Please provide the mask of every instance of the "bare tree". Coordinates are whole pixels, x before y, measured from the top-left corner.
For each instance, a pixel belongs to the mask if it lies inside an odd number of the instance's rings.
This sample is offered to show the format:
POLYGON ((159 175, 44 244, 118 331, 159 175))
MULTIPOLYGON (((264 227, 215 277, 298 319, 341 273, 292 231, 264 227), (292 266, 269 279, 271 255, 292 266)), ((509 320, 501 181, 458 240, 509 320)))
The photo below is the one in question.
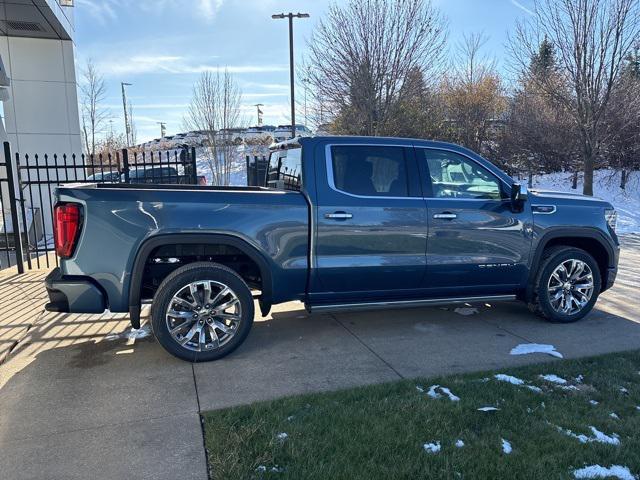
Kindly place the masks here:
POLYGON ((488 154, 492 149, 490 143, 495 141, 506 106, 506 97, 503 91, 501 80, 495 69, 495 61, 482 55, 482 49, 487 40, 485 34, 473 34, 465 37, 458 48, 452 74, 444 76, 444 80, 442 90, 448 114, 454 133, 454 140, 471 149, 488 154))
POLYGON ((108 117, 108 111, 101 106, 105 99, 106 95, 106 88, 104 80, 91 59, 88 59, 82 75, 82 80, 80 84, 81 97, 82 127, 85 145, 88 154, 95 155, 96 151, 97 143, 96 137, 102 132, 104 124, 108 117))
POLYGON ((593 173, 597 157, 605 134, 602 125, 614 85, 624 61, 640 31, 639 0, 536 0, 534 15, 519 24, 511 41, 514 64, 521 70, 528 68, 526 62, 532 57, 544 36, 552 43, 558 55, 559 72, 564 77, 563 82, 570 86, 568 90, 558 89, 554 82, 541 82, 539 86, 569 111, 576 125, 579 134, 584 171, 584 194, 593 195, 593 173))
POLYGON ((194 87, 192 98, 184 124, 188 129, 203 131, 207 137, 208 162, 215 185, 229 185, 234 156, 237 148, 234 142, 235 138, 232 134, 231 129, 240 126, 241 118, 240 108, 242 96, 239 88, 233 76, 225 69, 223 73, 219 71, 211 72, 203 72, 194 87))
POLYGON ((366 135, 381 135, 394 127, 393 113, 397 111, 394 107, 404 82, 410 72, 418 68, 424 73, 432 73, 440 65, 446 40, 445 23, 438 11, 433 7, 430 0, 348 0, 346 5, 332 4, 325 19, 321 20, 309 44, 308 78, 316 97, 322 106, 323 114, 337 120, 341 131, 366 135))

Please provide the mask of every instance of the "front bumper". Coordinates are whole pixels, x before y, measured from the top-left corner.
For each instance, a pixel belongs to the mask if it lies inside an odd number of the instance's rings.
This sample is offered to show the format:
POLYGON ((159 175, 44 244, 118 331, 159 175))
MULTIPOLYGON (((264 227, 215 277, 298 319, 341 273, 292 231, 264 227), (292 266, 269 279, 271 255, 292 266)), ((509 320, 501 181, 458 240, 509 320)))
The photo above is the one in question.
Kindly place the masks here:
POLYGON ((106 304, 105 297, 101 290, 89 279, 85 277, 69 277, 62 275, 60 268, 54 268, 45 279, 45 283, 50 302, 45 305, 45 310, 53 312, 78 313, 102 313, 106 308, 106 304))

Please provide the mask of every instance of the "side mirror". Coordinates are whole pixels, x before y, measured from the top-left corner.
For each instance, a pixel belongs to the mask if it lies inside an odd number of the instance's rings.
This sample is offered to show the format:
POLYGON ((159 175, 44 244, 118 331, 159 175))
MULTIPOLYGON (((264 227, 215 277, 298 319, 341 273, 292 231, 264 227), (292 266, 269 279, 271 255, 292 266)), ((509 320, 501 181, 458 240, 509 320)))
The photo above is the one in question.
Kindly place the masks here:
POLYGON ((512 208, 516 211, 520 211, 522 208, 528 197, 528 192, 526 186, 516 182, 512 184, 511 189, 511 200, 512 208))

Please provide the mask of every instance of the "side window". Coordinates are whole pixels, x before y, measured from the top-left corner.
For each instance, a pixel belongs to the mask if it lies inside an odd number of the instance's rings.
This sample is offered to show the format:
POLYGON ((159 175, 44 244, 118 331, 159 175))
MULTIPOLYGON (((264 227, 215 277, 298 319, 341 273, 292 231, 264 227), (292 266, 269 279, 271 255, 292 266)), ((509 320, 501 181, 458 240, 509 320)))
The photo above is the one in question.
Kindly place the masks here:
POLYGON ((332 146, 331 151, 331 163, 333 174, 333 181, 335 188, 347 193, 364 196, 383 196, 404 197, 408 196, 407 168, 405 156, 405 149, 401 147, 373 146, 332 146))
POLYGON ((432 197, 437 198, 489 199, 501 199, 502 195, 499 180, 490 172, 472 160, 453 152, 434 149, 421 149, 427 166, 432 188, 432 197))
POLYGON ((302 185, 302 181, 301 148, 295 148, 284 150, 278 150, 271 153, 267 175, 267 186, 279 189, 299 191, 302 185))

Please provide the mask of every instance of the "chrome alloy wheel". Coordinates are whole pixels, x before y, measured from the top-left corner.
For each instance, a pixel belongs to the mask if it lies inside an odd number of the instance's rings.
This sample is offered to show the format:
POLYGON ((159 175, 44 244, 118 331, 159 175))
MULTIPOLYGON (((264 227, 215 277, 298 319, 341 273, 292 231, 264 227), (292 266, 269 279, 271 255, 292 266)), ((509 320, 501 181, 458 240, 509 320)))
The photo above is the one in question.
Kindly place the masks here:
POLYGON ((566 315, 572 315, 580 311, 591 299, 594 289, 594 283, 591 269, 588 264, 581 260, 573 259, 568 259, 559 264, 554 270, 550 277, 547 285, 550 304, 556 312, 566 315))
POLYGON ((227 285, 213 280, 199 280, 184 286, 175 294, 169 303, 166 314, 166 322, 169 333, 174 340, 183 347, 193 351, 210 351, 218 348, 229 342, 238 330, 242 316, 241 304, 237 296, 227 285))

